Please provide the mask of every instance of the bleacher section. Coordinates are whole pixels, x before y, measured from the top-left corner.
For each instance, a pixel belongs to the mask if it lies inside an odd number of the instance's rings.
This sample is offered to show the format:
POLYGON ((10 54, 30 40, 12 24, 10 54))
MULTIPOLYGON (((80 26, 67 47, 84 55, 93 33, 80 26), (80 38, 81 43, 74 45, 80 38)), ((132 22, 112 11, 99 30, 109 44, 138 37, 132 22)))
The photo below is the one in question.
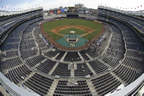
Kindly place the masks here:
MULTIPOLYGON (((144 23, 141 19, 136 17, 124 14, 103 8, 98 8, 98 20, 104 23, 107 27, 111 26, 109 31, 104 32, 104 36, 109 36, 102 41, 100 45, 97 45, 97 41, 93 41, 89 48, 84 50, 78 51, 66 51, 55 48, 49 41, 45 39, 40 30, 40 23, 43 22, 42 11, 44 10, 37 10, 21 14, 15 17, 10 18, 7 20, 2 20, 0 28, 2 30, 0 33, 0 69, 3 74, 12 82, 20 86, 26 90, 37 93, 41 96, 49 96, 50 93, 54 96, 103 96, 109 93, 115 92, 120 85, 124 85, 124 89, 131 84, 136 80, 143 74, 144 70, 143 65, 144 59, 144 52, 143 35, 144 31, 142 27, 144 23), (72 79, 76 82, 71 82, 72 79)), ((12 88, 10 92, 11 95, 12 88)))

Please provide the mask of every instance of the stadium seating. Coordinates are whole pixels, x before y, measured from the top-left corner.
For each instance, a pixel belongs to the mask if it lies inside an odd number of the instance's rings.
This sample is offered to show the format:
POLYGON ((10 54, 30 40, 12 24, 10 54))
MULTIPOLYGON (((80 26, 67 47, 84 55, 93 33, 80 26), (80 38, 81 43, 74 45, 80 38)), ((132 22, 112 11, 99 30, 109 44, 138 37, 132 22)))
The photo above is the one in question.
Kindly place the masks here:
POLYGON ((48 78, 45 77, 38 74, 34 74, 32 77, 27 80, 24 84, 26 86, 32 90, 38 93, 42 96, 46 95, 49 90, 51 85, 53 81, 52 79, 48 78))
POLYGON ((79 96, 77 95, 82 96, 80 95, 85 96, 92 96, 92 95, 90 91, 86 82, 87 81, 77 81, 78 84, 74 85, 69 86, 71 85, 67 85, 68 81, 59 81, 55 91, 54 94, 54 96, 58 96, 61 95, 59 96, 64 95, 75 95, 79 96))
POLYGON ((80 61, 81 60, 77 52, 68 52, 64 60, 65 61, 72 61, 70 62, 76 61, 80 61))
POLYGON ((70 70, 68 68, 68 64, 60 63, 59 63, 52 75, 66 76, 70 76, 70 70))
POLYGON ((21 66, 16 68, 9 71, 7 71, 9 72, 5 74, 6 76, 7 77, 12 81, 17 84, 18 83, 23 80, 24 80, 26 76, 30 74, 31 72, 28 68, 27 66, 23 65, 21 66))
POLYGON ((89 62, 89 63, 97 74, 98 74, 107 70, 109 68, 101 62, 97 60, 96 60, 94 61, 89 62))
POLYGON ((41 30, 39 25, 42 20, 41 11, 43 10, 40 10, 24 14, 20 16, 14 17, 9 20, 17 20, 17 22, 13 22, 8 26, 3 26, 4 31, 0 33, 0 39, 2 40, 0 45, 0 49, 2 52, 2 57, 0 57, 1 63, 0 61, 1 72, 14 83, 26 87, 31 90, 43 96, 51 94, 54 96, 99 96, 103 96, 109 92, 113 92, 122 84, 126 86, 136 80, 144 71, 143 64, 144 52, 144 46, 143 42, 140 38, 136 29, 139 29, 140 32, 144 32, 142 27, 144 23, 138 18, 133 16, 129 16, 121 13, 103 9, 99 9, 98 20, 102 21, 106 26, 111 28, 110 35, 104 39, 98 47, 97 44, 97 40, 93 41, 87 49, 74 51, 67 51, 61 50, 57 48, 49 41, 42 35, 41 30), (71 82, 74 78, 76 82, 71 82), (21 16, 25 17, 20 20, 21 16), (107 44, 104 42, 109 41, 107 44))
POLYGON ((46 58, 41 55, 37 55, 39 56, 36 56, 32 58, 26 60, 27 65, 31 67, 33 67, 37 64, 42 62, 42 61, 46 58))
POLYGON ((110 74, 108 74, 110 73, 106 74, 95 79, 92 79, 92 82, 96 90, 100 96, 104 96, 103 95, 112 91, 115 89, 121 84, 120 81, 119 81, 114 77, 110 74))
POLYGON ((21 64, 22 64, 22 62, 19 57, 17 57, 15 58, 9 59, 2 62, 0 63, 3 65, 1 65, 3 69, 6 69, 4 70, 12 68, 21 64))
POLYGON ((40 65, 36 68, 42 72, 46 73, 47 75, 56 63, 55 61, 47 60, 46 61, 40 64, 40 65))

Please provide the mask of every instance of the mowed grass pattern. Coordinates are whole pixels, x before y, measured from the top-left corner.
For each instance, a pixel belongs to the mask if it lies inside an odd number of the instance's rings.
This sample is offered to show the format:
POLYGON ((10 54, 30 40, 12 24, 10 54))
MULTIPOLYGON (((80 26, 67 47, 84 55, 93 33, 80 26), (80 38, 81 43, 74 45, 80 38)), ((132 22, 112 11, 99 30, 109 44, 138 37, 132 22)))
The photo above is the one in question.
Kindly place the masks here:
MULTIPOLYGON (((97 34, 103 30, 102 27, 103 29, 103 24, 101 23, 96 22, 88 20, 82 19, 69 19, 65 18, 67 19, 54 20, 56 21, 45 22, 43 25, 44 32, 47 32, 49 36, 51 36, 54 40, 58 40, 58 39, 62 38, 62 37, 50 31, 53 29, 60 26, 69 25, 80 25, 92 28, 92 29, 95 31, 89 34, 84 37, 85 38, 89 40, 93 39, 97 34)), ((84 30, 79 30, 79 33, 77 34, 82 34, 82 31, 84 30)), ((71 31, 69 29, 66 30, 71 31)), ((76 28, 75 30, 77 30, 76 28)))
POLYGON ((87 32, 76 28, 70 28, 60 31, 60 33, 68 35, 66 34, 70 34, 70 31, 75 31, 74 35, 75 34, 80 35, 85 33, 87 32))

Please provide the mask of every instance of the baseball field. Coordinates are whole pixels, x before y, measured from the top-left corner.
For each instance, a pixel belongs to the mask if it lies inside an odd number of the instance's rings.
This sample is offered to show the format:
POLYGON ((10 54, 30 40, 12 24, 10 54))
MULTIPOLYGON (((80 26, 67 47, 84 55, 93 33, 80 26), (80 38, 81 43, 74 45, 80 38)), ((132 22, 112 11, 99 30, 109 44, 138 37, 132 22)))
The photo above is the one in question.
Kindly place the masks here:
POLYGON ((62 46, 70 48, 72 47, 75 48, 83 46, 87 43, 94 39, 95 38, 97 38, 103 31, 103 24, 99 22, 95 21, 93 21, 82 19, 70 19, 66 18, 64 19, 54 20, 47 22, 43 22, 45 23, 41 24, 41 29, 47 38, 54 43, 59 45, 62 46), (71 42, 74 41, 76 42, 71 42))

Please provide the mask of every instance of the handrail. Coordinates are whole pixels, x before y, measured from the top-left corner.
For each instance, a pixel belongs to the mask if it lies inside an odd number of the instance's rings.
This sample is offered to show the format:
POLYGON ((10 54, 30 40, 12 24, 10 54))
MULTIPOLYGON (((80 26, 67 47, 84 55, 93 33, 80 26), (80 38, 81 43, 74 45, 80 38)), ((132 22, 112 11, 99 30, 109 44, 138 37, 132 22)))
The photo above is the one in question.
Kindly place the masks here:
POLYGON ((140 77, 127 86, 120 90, 113 93, 110 93, 112 94, 108 96, 127 96, 131 94, 137 89, 138 89, 138 88, 144 81, 144 72, 140 77))
POLYGON ((20 87, 15 84, 12 82, 7 78, 0 72, 0 81, 2 85, 3 88, 8 91, 11 96, 40 96, 40 95, 30 90, 28 90, 21 86, 20 87))
MULTIPOLYGON (((106 94, 106 96, 127 96, 131 94, 138 89, 140 85, 144 82, 144 73, 134 81, 127 86, 118 91, 113 91, 115 92, 106 94)), ((130 23, 122 20, 121 21, 116 18, 113 17, 114 18, 112 19, 116 19, 121 22, 124 22, 132 26, 129 26, 130 27, 134 27, 132 25, 130 24, 129 24, 130 23)), ((108 17, 110 17, 113 18, 111 16, 108 17)), ((108 22, 107 20, 106 22, 108 22)), ((109 23, 111 23, 110 21, 109 23)), ((105 20, 104 19, 104 21, 105 21, 105 20)))
POLYGON ((1 38, 0 43, 0 47, 5 40, 10 32, 15 29, 15 28, 21 24, 26 21, 29 21, 30 20, 38 17, 42 15, 38 14, 35 14, 37 15, 26 18, 25 19, 18 22, 7 30, 5 31, 7 32, 2 32, 4 33, 0 35, 0 40, 1 38), (6 36, 6 37, 5 38, 5 36, 6 36), (4 38, 4 39, 3 40, 3 38, 4 38))

